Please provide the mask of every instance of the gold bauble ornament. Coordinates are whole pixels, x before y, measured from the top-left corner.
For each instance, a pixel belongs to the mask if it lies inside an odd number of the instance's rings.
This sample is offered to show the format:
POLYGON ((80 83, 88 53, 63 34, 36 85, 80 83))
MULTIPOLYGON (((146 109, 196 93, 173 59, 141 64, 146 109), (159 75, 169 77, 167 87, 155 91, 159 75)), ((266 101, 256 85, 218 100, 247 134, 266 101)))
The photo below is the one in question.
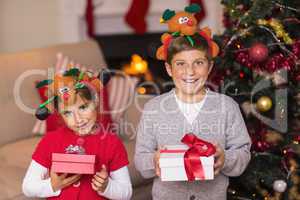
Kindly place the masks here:
POLYGON ((263 97, 260 97, 256 103, 256 108, 261 112, 265 112, 269 111, 272 107, 272 102, 271 98, 266 96, 261 96, 263 97))

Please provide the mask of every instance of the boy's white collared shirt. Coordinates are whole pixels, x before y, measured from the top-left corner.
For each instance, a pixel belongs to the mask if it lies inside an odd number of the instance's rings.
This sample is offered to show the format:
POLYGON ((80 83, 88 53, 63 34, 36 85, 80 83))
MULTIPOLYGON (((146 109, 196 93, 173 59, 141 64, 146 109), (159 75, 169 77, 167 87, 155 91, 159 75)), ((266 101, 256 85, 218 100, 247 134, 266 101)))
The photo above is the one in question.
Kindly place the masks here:
POLYGON ((174 93, 176 101, 180 110, 183 114, 189 123, 192 124, 194 120, 195 120, 204 104, 207 95, 206 93, 204 97, 200 102, 194 103, 188 103, 184 102, 177 97, 175 93, 174 93))

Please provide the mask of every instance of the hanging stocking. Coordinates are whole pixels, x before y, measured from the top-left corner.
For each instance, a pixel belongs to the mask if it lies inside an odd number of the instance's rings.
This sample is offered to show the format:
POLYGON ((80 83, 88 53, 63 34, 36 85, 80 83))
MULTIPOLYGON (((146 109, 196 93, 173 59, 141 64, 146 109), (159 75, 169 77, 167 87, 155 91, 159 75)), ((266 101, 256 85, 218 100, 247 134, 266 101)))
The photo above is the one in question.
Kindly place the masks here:
MULTIPOLYGON (((137 34, 142 34, 146 32, 147 26, 145 19, 146 16, 149 8, 150 0, 132 0, 131 6, 130 7, 127 13, 126 12, 125 20, 134 30, 137 34)), ((205 17, 205 10, 203 5, 204 5, 202 0, 190 0, 190 4, 194 3, 198 4, 201 8, 201 12, 196 14, 196 16, 198 23, 205 17)))
POLYGON ((198 12, 195 16, 198 22, 198 23, 203 20, 206 14, 204 5, 202 0, 190 0, 190 4, 194 3, 198 4, 201 8, 201 10, 199 14, 198 12))
POLYGON ((93 13, 94 9, 93 0, 87 0, 86 7, 85 17, 87 25, 87 32, 89 37, 93 37, 95 33, 94 30, 94 17, 93 13))
POLYGON ((135 33, 140 34, 142 34, 146 32, 147 26, 145 18, 147 14, 149 7, 149 0, 132 0, 131 6, 130 7, 127 13, 126 12, 125 20, 128 24, 130 26, 134 29, 135 33))

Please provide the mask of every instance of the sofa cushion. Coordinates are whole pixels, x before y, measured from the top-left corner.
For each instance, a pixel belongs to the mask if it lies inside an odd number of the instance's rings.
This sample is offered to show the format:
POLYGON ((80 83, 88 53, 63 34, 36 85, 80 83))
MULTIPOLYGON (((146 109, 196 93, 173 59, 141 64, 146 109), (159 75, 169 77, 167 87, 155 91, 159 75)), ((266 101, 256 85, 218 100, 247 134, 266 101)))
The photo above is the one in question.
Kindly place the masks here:
POLYGON ((122 73, 122 71, 115 71, 116 75, 113 76, 109 82, 107 86, 109 93, 109 105, 111 112, 111 116, 114 122, 115 122, 119 123, 123 116, 126 110, 129 106, 131 100, 134 96, 136 84, 137 84, 139 79, 135 77, 129 77, 129 76, 122 73))
POLYGON ((14 143, 8 144, 0 148, 0 189, 1 198, 6 199, 23 199, 24 195, 22 193, 22 189, 21 187, 23 178, 31 160, 31 156, 37 144, 41 137, 34 137, 27 139, 21 140, 14 143))

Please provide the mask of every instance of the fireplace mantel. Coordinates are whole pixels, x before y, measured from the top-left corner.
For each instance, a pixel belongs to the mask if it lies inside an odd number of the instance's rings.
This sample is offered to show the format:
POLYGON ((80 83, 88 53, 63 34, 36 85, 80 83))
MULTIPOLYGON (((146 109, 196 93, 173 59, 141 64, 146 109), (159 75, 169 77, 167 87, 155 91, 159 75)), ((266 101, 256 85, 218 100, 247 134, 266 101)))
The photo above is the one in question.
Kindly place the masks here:
MULTIPOLYGON (((94 14, 95 16, 95 29, 96 35, 130 34, 134 32, 132 30, 124 21, 124 16, 130 5, 131 0, 94 0, 95 8, 94 14)), ((60 24, 62 33, 63 41, 68 42, 76 42, 81 41, 87 38, 86 31, 86 26, 84 16, 86 4, 86 0, 60 0, 59 4, 61 16, 62 16, 60 24)), ((167 27, 160 24, 159 20, 164 9, 168 8, 176 10, 180 10, 188 4, 189 0, 151 0, 149 12, 147 17, 148 31, 150 33, 161 32, 165 31, 167 27)), ((221 33, 223 29, 222 24, 222 7, 219 0, 204 0, 205 7, 207 15, 205 19, 201 22, 201 26, 209 25, 212 29, 214 33, 221 33)))

